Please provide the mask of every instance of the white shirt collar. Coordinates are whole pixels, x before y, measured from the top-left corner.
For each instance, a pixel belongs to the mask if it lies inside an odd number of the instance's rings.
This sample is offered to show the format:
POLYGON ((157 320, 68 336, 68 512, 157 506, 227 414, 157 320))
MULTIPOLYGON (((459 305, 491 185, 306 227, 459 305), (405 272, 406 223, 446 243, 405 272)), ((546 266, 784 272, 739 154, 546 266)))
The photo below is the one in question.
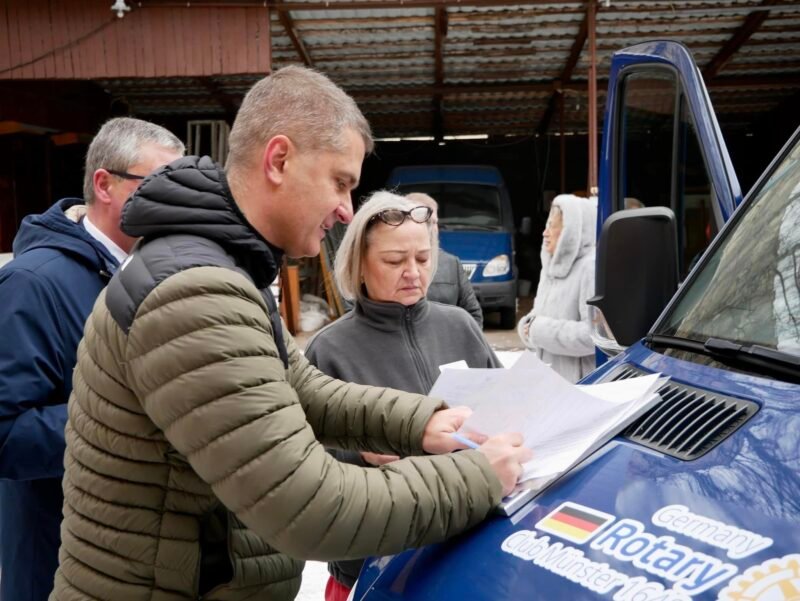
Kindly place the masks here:
POLYGON ((113 257, 121 264, 127 257, 127 253, 116 244, 92 223, 87 215, 83 218, 82 222, 87 232, 104 246, 113 257))

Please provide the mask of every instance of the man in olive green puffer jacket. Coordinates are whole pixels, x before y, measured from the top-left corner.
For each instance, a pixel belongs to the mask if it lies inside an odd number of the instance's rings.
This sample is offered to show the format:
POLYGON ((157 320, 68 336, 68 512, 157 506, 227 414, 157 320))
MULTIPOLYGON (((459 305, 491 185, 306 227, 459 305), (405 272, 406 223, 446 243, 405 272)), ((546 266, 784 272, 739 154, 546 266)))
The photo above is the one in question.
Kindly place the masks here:
POLYGON ((345 383, 325 376, 307 363, 290 337, 285 338, 268 285, 276 277, 283 252, 293 257, 318 254, 321 238, 337 220, 347 223, 352 215, 350 193, 357 183, 364 154, 372 144, 368 126, 352 100, 322 75, 300 68, 287 68, 256 84, 244 100, 230 137, 230 155, 225 172, 207 158, 186 157, 147 177, 124 208, 122 229, 142 239, 96 303, 81 343, 69 408, 60 565, 51 599, 134 601, 292 599, 298 590, 302 558, 325 560, 388 554, 442 540, 478 523, 513 485, 529 452, 514 433, 489 439, 479 449, 431 457, 410 457, 375 470, 337 463, 323 445, 407 456, 449 452, 459 448, 449 434, 460 426, 466 414, 425 396, 345 383))

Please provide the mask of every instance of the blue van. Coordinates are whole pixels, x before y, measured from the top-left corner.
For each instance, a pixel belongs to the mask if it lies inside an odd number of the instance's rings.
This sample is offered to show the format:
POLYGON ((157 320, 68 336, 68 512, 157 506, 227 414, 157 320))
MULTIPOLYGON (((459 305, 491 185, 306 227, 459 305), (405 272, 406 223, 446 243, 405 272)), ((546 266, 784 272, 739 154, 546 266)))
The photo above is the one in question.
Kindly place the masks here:
POLYGON ((623 432, 510 516, 493 516, 457 539, 367 563, 357 584, 353 599, 371 601, 474 600, 578 601, 598 599, 621 601, 779 601, 800 598, 800 128, 743 201, 702 81, 687 49, 673 42, 651 42, 614 54, 604 130, 596 296, 593 300, 600 344, 615 356, 585 379, 585 383, 606 382, 657 372, 670 376, 658 404, 623 432), (646 208, 625 211, 626 199, 634 199, 646 208), (656 181, 636 181, 645 160, 645 172, 656 181), (648 162, 660 156, 659 166, 648 162))
POLYGON ((400 166, 392 171, 387 182, 387 188, 396 190, 400 193, 423 192, 434 198, 439 206, 440 246, 458 257, 469 277, 479 303, 485 312, 499 311, 501 328, 512 329, 516 324, 517 271, 514 260, 514 222, 509 195, 501 173, 495 167, 482 165, 444 166, 400 166))

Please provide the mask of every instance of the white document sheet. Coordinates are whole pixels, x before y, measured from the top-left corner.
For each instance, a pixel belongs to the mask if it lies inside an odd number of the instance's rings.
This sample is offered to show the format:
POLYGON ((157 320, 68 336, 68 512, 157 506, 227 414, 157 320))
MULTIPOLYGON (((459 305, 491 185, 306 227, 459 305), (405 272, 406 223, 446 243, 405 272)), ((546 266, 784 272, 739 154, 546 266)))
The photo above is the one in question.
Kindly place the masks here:
POLYGON ((490 436, 506 432, 521 432, 526 446, 533 450, 534 457, 526 466, 520 481, 554 476, 562 473, 621 430, 660 399, 655 392, 666 380, 657 374, 597 385, 576 386, 568 382, 538 359, 533 353, 528 353, 511 369, 444 370, 431 391, 431 396, 442 398, 452 406, 466 405, 474 410, 461 429, 490 436))
POLYGON ((444 400, 450 407, 463 406, 468 406, 474 409, 474 405, 480 403, 481 397, 473 397, 473 393, 490 385, 497 379, 499 375, 508 371, 503 369, 477 368, 469 369, 443 369, 428 394, 431 397, 444 400))

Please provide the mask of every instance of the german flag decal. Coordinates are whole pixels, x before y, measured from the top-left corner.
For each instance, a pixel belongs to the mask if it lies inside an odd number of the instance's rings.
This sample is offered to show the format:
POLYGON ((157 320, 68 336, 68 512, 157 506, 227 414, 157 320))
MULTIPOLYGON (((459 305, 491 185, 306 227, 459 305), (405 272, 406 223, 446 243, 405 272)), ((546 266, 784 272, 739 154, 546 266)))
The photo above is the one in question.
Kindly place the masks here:
POLYGON ((607 514, 591 508, 571 502, 565 502, 557 509, 546 516, 535 525, 536 528, 577 544, 582 544, 588 541, 597 533, 614 520, 615 516, 607 514))

